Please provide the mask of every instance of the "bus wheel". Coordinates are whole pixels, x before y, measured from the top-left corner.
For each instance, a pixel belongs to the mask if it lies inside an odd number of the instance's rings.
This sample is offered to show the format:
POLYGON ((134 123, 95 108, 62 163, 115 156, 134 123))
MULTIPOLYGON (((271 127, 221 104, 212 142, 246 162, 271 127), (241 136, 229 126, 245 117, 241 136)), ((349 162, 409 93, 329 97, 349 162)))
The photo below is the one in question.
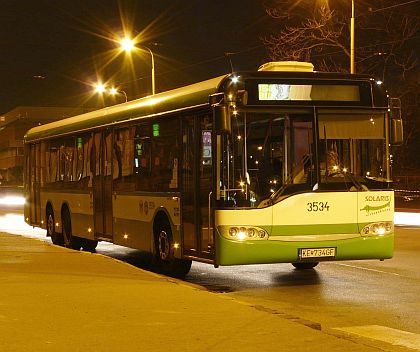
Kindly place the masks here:
POLYGON ((320 263, 318 262, 299 262, 297 263, 292 263, 293 266, 298 270, 302 270, 311 269, 315 267, 320 263))
POLYGON ((47 230, 47 237, 51 238, 53 244, 61 246, 65 245, 64 244, 64 242, 62 234, 56 232, 55 229, 55 223, 54 214, 51 208, 49 206, 46 213, 47 222, 46 226, 47 230))
POLYGON ((181 278, 185 277, 188 273, 191 267, 192 262, 189 260, 178 259, 173 257, 173 243, 171 229, 169 223, 164 223, 159 225, 157 230, 156 237, 156 259, 158 267, 163 273, 174 277, 181 278))
POLYGON ((82 246, 81 241, 80 239, 72 235, 71 222, 71 218, 68 210, 65 210, 62 216, 62 232, 64 244, 65 247, 70 248, 76 250, 80 250, 82 246))

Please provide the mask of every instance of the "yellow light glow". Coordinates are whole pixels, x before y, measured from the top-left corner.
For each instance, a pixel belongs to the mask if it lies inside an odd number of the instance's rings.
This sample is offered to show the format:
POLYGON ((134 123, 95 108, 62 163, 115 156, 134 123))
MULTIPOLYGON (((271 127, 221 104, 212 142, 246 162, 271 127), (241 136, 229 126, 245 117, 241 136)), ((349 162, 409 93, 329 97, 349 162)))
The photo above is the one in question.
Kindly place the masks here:
POLYGON ((113 87, 109 89, 109 94, 114 95, 116 95, 118 92, 119 91, 115 88, 113 87))
POLYGON ((57 221, 55 225, 57 228, 59 225, 59 223, 57 221))
POLYGON ((258 146, 258 150, 262 150, 264 148, 262 146, 258 146))
POLYGON ((377 234, 380 235, 384 235, 385 233, 385 228, 383 227, 379 227, 377 231, 377 234))
POLYGON ((337 165, 334 165, 333 168, 333 170, 337 171, 339 168, 337 165))
POLYGON ((125 37, 120 42, 121 49, 127 52, 131 52, 134 48, 135 47, 134 42, 131 38, 125 37))
POLYGON ((233 114, 235 117, 238 113, 237 110, 233 110, 233 114))
POLYGON ((41 224, 44 224, 44 220, 41 220, 41 224))
POLYGON ((245 184, 243 181, 240 181, 240 185, 242 188, 245 184))
POLYGON ((343 172, 346 173, 347 172, 347 168, 343 168, 343 172))
POLYGON ((237 137, 238 140, 241 140, 241 136, 239 134, 237 137))
POLYGON ((243 231, 239 231, 237 235, 237 239, 240 240, 244 240, 246 237, 246 233, 243 231))
POLYGON ((92 230, 89 226, 88 231, 89 234, 90 232, 91 234, 92 230))
POLYGON ((95 92, 99 93, 103 93, 107 90, 106 89, 105 85, 101 83, 97 83, 95 86, 95 92))
POLYGON ((128 235, 126 234, 124 234, 123 238, 126 239, 128 239, 128 235))
POLYGON ((179 248, 179 244, 178 243, 174 243, 174 249, 178 249, 179 248))

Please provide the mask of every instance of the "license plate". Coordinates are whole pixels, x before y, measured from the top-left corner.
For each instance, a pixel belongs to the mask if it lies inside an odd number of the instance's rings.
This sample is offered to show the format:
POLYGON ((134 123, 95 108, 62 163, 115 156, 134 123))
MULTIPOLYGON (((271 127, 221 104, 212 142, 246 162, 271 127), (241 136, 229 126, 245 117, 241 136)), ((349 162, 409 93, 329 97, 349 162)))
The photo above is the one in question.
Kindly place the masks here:
POLYGON ((334 247, 331 247, 327 248, 300 248, 298 252, 299 256, 299 259, 323 258, 334 258, 336 255, 336 248, 334 247))

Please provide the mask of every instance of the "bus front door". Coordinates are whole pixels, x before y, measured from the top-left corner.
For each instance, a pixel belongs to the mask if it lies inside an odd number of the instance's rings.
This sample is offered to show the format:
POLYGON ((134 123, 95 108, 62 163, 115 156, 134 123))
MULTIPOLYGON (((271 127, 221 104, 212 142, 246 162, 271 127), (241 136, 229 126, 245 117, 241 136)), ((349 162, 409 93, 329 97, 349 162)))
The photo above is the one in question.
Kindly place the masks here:
POLYGON ((94 133, 93 157, 92 160, 94 162, 93 173, 93 189, 94 211, 94 223, 95 239, 100 240, 113 241, 113 233, 112 194, 112 130, 106 130, 104 131, 94 133))
POLYGON ((182 193, 183 245, 184 255, 192 257, 200 258, 212 261, 213 257, 213 230, 210 223, 211 219, 209 208, 209 202, 212 196, 212 156, 211 152, 212 134, 212 126, 210 117, 207 115, 193 116, 183 119, 182 136, 183 140, 182 179, 182 193))

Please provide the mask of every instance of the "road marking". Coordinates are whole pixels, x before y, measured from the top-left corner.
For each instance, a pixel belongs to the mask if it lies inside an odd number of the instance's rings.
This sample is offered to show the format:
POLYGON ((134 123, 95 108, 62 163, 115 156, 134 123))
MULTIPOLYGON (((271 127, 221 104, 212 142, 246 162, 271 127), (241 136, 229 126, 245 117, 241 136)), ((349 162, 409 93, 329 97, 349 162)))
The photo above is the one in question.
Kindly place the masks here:
POLYGON ((401 346, 420 351, 420 335, 413 333, 405 331, 395 329, 383 326, 373 325, 369 325, 365 326, 358 326, 338 328, 334 328, 334 330, 338 330, 347 333, 360 336, 365 337, 372 339, 377 340, 395 345, 401 346))
POLYGON ((358 266, 341 263, 332 263, 332 264, 349 267, 363 270, 375 272, 387 274, 398 276, 400 276, 401 275, 396 273, 383 271, 380 270, 367 268, 358 266))

